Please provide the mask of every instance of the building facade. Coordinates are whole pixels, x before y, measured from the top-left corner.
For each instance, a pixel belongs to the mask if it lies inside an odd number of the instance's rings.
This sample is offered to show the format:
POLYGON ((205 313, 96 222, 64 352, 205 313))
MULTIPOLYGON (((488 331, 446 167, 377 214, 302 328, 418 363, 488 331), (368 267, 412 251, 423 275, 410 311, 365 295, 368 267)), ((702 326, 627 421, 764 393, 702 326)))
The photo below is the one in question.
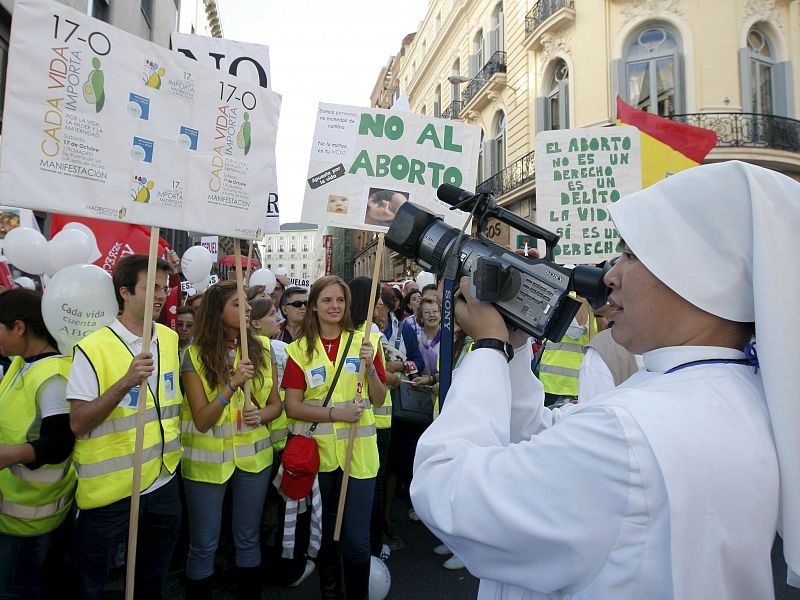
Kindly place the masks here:
POLYGON ((274 271, 280 268, 286 269, 290 278, 307 279, 312 282, 320 277, 324 272, 324 252, 322 236, 322 231, 319 225, 301 222, 281 224, 279 233, 266 234, 263 241, 258 244, 262 265, 274 271))
MULTIPOLYGON (((737 159, 759 164, 800 179, 800 97, 793 91, 800 80, 800 0, 608 0, 431 0, 427 13, 408 48, 392 62, 392 83, 409 96, 412 112, 459 120, 479 126, 482 132, 478 188, 490 188, 502 206, 523 217, 535 220, 534 139, 538 131, 613 124, 616 96, 641 109, 716 131, 719 140, 706 162, 737 159)), ((504 226, 493 229, 498 243, 515 244, 515 232, 504 226)))

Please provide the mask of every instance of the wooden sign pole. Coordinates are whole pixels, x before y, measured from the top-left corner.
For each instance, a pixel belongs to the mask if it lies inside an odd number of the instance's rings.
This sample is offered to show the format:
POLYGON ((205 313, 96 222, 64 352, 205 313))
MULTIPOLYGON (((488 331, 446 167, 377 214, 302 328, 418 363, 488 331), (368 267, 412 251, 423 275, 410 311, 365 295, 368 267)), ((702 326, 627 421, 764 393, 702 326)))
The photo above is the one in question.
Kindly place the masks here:
MULTIPOLYGON (((239 315, 240 335, 239 339, 241 356, 241 360, 249 360, 249 351, 247 345, 247 334, 246 305, 247 303, 243 285, 242 260, 240 244, 239 240, 234 237, 234 254, 236 270, 237 290, 239 301, 239 315)), ((250 409, 251 397, 250 381, 246 380, 243 387, 245 395, 245 409, 250 409)))
MULTIPOLYGON (((148 382, 146 378, 141 383, 139 388, 133 476, 129 526, 125 594, 126 600, 134 600, 135 571, 139 515, 145 417, 148 393, 148 382)), ((153 325, 153 309, 157 254, 160 231, 160 227, 151 227, 146 288, 142 343, 142 352, 148 352, 151 344, 153 325)))
MULTIPOLYGON (((345 465, 340 492, 334 535, 334 540, 339 542, 347 493, 352 456, 358 423, 354 422, 350 427, 345 465)), ((376 301, 376 284, 380 282, 380 274, 384 244, 384 234, 379 232, 376 251, 368 311, 364 327, 364 333, 365 339, 369 339, 371 328, 373 312, 376 301)), ((362 403, 364 396, 365 362, 363 359, 360 365, 357 388, 361 395, 362 403)))

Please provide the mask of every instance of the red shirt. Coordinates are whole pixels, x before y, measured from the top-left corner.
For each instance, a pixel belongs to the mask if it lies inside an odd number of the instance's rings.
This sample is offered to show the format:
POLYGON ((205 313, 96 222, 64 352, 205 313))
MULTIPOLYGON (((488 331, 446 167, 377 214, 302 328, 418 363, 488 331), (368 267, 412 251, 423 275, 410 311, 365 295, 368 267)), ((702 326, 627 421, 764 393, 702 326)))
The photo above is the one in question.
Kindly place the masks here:
MULTIPOLYGON (((287 356, 287 361, 285 367, 281 386, 285 389, 295 389, 306 390, 305 374, 300 367, 291 357, 287 356)), ((320 338, 323 346, 330 361, 338 367, 335 363, 339 347, 341 336, 334 339, 330 339, 320 338)), ((377 375, 382 383, 386 384, 386 375, 380 352, 374 358, 374 365, 377 375)))

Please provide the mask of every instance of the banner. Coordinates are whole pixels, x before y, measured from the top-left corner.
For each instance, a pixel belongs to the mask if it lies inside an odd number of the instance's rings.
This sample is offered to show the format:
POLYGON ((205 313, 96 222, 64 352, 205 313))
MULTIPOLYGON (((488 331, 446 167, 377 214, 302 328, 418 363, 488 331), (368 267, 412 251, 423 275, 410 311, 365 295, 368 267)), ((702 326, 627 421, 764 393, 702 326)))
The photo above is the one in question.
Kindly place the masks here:
POLYGON ((412 201, 441 216, 450 224, 460 228, 468 217, 467 213, 449 210, 449 206, 436 198, 436 190, 440 184, 445 183, 473 191, 477 183, 477 162, 480 140, 480 128, 455 121, 392 111, 320 103, 318 112, 302 211, 302 221, 333 226, 383 232, 387 230, 400 206, 407 201, 412 201))
MULTIPOLYGON (((173 32, 171 38, 173 49, 192 59, 197 60, 219 70, 226 71, 231 75, 258 85, 263 88, 272 89, 271 82, 269 51, 268 46, 225 39, 173 32)), ((273 169, 272 176, 267 192, 266 216, 262 228, 263 233, 280 233, 277 175, 277 171, 273 169)))
POLYGON ((275 93, 212 69, 49 0, 18 0, 14 13, 6 89, 0 169, 0 201, 11 205, 128 223, 166 227, 250 239, 260 238, 266 202, 263 192, 273 177, 280 97, 275 93))
POLYGON ((537 132, 535 151, 537 223, 559 235, 560 239, 554 251, 556 262, 563 264, 595 264, 611 258, 620 253, 619 235, 611 220, 607 207, 626 195, 642 189, 641 155, 639 131, 634 127, 593 128, 537 132))

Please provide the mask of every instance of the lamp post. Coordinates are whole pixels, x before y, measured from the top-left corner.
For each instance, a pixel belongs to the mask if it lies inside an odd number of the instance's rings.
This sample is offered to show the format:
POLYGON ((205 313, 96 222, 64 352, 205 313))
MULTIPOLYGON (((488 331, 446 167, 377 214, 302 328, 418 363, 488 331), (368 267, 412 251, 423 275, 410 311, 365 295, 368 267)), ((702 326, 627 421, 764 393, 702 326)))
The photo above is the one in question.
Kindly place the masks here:
MULTIPOLYGON (((469 83, 473 81, 483 82, 485 83, 490 81, 489 79, 473 77, 469 77, 457 74, 451 74, 448 78, 448 82, 455 85, 456 84, 469 83)), ((517 89, 503 81, 496 80, 494 83, 507 87, 513 91, 516 97, 517 89)))

